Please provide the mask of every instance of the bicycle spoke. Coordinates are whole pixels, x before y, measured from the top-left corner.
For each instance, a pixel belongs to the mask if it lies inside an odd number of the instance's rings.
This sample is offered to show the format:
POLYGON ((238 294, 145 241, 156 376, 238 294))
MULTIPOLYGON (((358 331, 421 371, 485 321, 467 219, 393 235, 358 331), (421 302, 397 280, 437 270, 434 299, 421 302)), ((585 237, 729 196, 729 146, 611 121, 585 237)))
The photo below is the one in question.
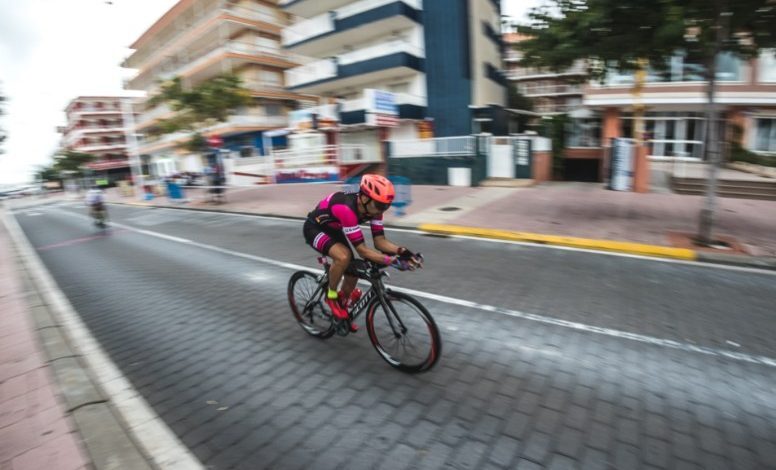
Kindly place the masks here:
POLYGON ((289 282, 289 300, 293 312, 300 326, 309 334, 321 338, 330 337, 333 332, 332 319, 321 303, 321 278, 310 273, 301 271, 294 274, 289 282))
POLYGON ((392 365, 410 372, 424 370, 436 361, 438 349, 438 338, 433 321, 427 313, 410 301, 393 293, 392 298, 388 299, 387 304, 379 303, 374 306, 370 316, 371 338, 375 347, 384 359, 392 365))

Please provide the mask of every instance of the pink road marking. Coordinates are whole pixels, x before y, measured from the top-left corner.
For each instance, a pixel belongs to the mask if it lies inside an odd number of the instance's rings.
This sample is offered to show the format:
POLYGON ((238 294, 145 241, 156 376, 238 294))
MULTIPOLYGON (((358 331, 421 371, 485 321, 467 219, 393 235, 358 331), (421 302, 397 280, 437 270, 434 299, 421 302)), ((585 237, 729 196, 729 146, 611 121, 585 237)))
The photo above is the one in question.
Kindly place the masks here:
POLYGON ((36 251, 43 251, 63 247, 70 246, 91 241, 108 237, 109 236, 125 232, 128 230, 123 229, 121 230, 112 231, 110 234, 103 234, 86 237, 82 237, 52 244, 36 247, 36 251))

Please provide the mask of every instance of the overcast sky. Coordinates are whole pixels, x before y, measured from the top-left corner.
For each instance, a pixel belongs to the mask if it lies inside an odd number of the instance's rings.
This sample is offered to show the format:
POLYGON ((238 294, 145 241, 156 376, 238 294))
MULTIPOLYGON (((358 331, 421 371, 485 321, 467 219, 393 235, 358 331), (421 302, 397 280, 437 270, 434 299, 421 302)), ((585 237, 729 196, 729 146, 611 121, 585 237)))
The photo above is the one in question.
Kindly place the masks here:
MULTIPOLYGON (((0 184, 27 182, 37 166, 50 163, 50 157, 57 149, 60 137, 55 128, 65 123, 64 107, 74 98, 81 95, 128 95, 122 88, 122 80, 133 74, 118 66, 131 51, 127 47, 178 0, 28 0, 0 0, 0 91, 8 99, 0 125, 9 135, 2 147, 6 152, 0 156, 0 184)), ((502 0, 503 14, 520 17, 540 0, 502 0)))

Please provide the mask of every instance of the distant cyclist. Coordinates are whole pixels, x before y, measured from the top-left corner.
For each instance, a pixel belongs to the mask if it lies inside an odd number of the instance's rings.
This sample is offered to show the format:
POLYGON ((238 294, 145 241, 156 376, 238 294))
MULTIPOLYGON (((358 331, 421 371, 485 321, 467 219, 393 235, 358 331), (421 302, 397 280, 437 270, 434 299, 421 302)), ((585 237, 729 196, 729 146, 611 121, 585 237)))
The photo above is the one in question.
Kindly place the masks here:
MULTIPOLYGON (((307 243, 320 253, 331 258, 333 262, 329 272, 329 285, 326 301, 336 319, 343 320, 348 318, 347 308, 361 297, 361 291, 355 287, 358 279, 355 275, 346 271, 354 255, 348 243, 353 245, 361 258, 383 265, 392 265, 404 270, 411 270, 422 266, 422 258, 414 255, 409 249, 394 244, 385 237, 383 226, 383 213, 390 207, 395 195, 393 184, 385 177, 375 174, 365 174, 361 180, 358 193, 334 192, 318 203, 315 209, 309 213, 303 227, 304 236, 307 243), (375 249, 369 248, 364 242, 364 235, 358 225, 369 221, 375 249), (344 274, 345 279, 341 291, 337 290, 344 274)), ((357 329, 356 325, 350 325, 353 332, 357 329)))
POLYGON ((89 208, 91 217, 94 219, 96 225, 103 227, 105 226, 105 222, 107 218, 107 211, 104 202, 104 192, 96 185, 92 185, 90 189, 86 194, 85 199, 85 203, 89 208))

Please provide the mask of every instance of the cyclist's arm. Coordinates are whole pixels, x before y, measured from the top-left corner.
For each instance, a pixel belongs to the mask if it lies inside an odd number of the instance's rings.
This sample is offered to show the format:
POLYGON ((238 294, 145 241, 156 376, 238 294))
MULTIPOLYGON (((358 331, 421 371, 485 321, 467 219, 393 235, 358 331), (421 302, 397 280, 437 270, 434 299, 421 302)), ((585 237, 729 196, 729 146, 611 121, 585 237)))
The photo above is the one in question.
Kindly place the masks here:
POLYGON ((387 239, 384 235, 374 235, 373 237, 375 248, 381 252, 387 254, 391 255, 395 255, 399 254, 400 247, 387 239))
POLYGON ((365 243, 361 243, 355 247, 358 254, 362 258, 371 261, 378 264, 388 265, 392 260, 384 253, 368 247, 365 243))
POLYGON ((341 223, 344 234, 357 251, 358 255, 364 259, 377 263, 388 265, 391 261, 385 254, 373 249, 369 248, 365 243, 363 232, 359 226, 357 215, 349 208, 343 204, 336 204, 331 207, 331 212, 341 223))

